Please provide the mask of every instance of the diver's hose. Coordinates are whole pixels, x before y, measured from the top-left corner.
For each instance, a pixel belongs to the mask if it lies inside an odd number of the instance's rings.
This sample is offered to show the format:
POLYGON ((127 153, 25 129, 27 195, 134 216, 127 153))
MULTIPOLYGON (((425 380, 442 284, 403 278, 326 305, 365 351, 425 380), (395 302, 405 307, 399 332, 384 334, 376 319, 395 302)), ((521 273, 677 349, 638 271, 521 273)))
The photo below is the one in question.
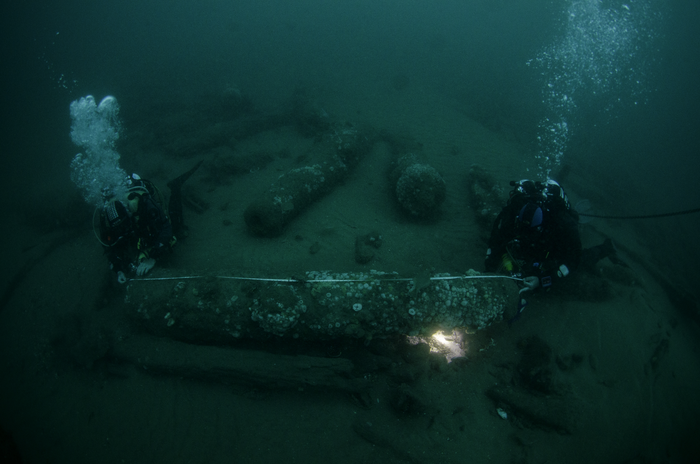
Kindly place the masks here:
POLYGON ((102 208, 98 207, 94 209, 92 224, 93 232, 99 243, 105 247, 109 247, 109 245, 103 242, 97 230, 97 228, 95 224, 95 219, 97 215, 101 209, 102 208))
POLYGON ((613 219, 645 219, 666 217, 683 215, 695 213, 700 212, 700 208, 695 208, 693 209, 675 212, 649 215, 623 216, 617 216, 599 215, 582 213, 578 213, 580 216, 596 218, 613 219))

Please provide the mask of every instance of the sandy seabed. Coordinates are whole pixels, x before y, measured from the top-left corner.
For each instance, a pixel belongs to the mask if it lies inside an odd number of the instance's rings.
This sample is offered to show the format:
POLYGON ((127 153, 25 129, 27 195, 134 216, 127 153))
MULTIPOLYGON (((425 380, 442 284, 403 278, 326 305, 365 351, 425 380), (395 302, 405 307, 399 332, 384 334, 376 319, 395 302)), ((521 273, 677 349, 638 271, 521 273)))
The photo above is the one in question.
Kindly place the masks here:
MULTIPOLYGON (((619 254, 632 268, 622 276, 611 262, 601 261, 601 275, 585 277, 584 284, 533 297, 523 317, 510 328, 501 322, 465 339, 466 360, 447 364, 438 356, 408 357, 384 343, 341 343, 326 352, 349 357, 373 388, 364 399, 341 391, 300 388, 281 390, 155 374, 134 365, 115 365, 108 360, 110 346, 135 335, 122 310, 123 290, 116 285, 91 230, 57 231, 42 235, 12 216, 3 229, 3 262, 15 264, 4 271, 6 298, 0 314, 1 426, 13 439, 25 463, 101 463, 348 462, 640 463, 690 462, 700 451, 697 447, 700 373, 698 327, 677 309, 640 262, 649 254, 647 241, 629 224, 600 221, 580 225, 585 247, 595 245, 607 236, 624 245, 619 254), (551 393, 532 395, 543 408, 565 408, 564 431, 533 424, 523 412, 503 406, 509 417, 502 418, 486 392, 500 386, 517 388, 525 341, 536 337, 551 349, 551 393), (585 286, 605 286, 605 297, 582 291, 585 286), (406 397, 417 403, 406 407, 406 397)), ((254 197, 294 164, 313 141, 285 128, 260 134, 237 145, 238 152, 287 150, 290 156, 276 158, 263 169, 233 178, 231 183, 211 187, 202 170, 188 182, 188 188, 211 205, 202 215, 185 210, 190 231, 164 266, 169 274, 252 274, 283 278, 309 270, 362 271, 373 269, 411 275, 439 272, 458 274, 481 268, 486 243, 468 201, 467 171, 477 162, 506 188, 509 180, 533 177, 537 167, 512 138, 488 130, 459 111, 450 101, 414 85, 400 92, 382 88, 361 98, 323 95, 328 113, 411 136, 424 146, 419 155, 442 174, 449 189, 438 220, 427 224, 408 220, 397 210, 385 177, 392 157, 386 145, 379 143, 344 183, 293 221, 279 238, 257 238, 248 233, 241 213, 254 197), (377 230, 384 242, 369 265, 354 262, 355 236, 377 230)), ((180 160, 154 152, 132 167, 161 186, 197 161, 210 159, 212 152, 180 160)), ((564 185, 574 202, 588 194, 574 187, 587 183, 588 171, 575 168, 564 185)), ((263 345, 234 347, 244 357, 247 350, 265 350, 263 345)), ((280 354, 285 345, 271 340, 269 350, 280 354)), ((304 352, 302 347, 289 346, 290 354, 304 352)))

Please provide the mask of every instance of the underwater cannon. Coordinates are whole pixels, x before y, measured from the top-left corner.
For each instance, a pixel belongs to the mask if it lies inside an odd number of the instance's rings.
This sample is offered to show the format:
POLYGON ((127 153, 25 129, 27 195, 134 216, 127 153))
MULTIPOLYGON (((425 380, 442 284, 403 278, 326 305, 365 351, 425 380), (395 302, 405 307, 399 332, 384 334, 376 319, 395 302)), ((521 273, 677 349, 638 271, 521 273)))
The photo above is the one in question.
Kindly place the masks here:
POLYGON ((351 169, 371 150, 376 138, 370 130, 359 129, 351 124, 335 125, 322 136, 320 141, 315 144, 308 155, 316 163, 302 167, 293 169, 284 174, 244 210, 244 219, 250 231, 256 235, 265 236, 279 236, 283 231, 284 226, 314 202, 324 196, 345 179, 351 169))
POLYGON ((240 339, 267 339, 274 337, 298 340, 324 340, 340 338, 366 339, 400 334, 421 335, 458 327, 481 329, 502 318, 503 312, 517 297, 517 288, 501 276, 483 275, 471 270, 464 277, 441 274, 421 279, 402 277, 396 274, 377 271, 354 273, 339 273, 311 271, 302 279, 268 279, 248 277, 206 276, 139 279, 131 280, 127 286, 128 314, 138 323, 154 334, 195 343, 228 343, 240 339))

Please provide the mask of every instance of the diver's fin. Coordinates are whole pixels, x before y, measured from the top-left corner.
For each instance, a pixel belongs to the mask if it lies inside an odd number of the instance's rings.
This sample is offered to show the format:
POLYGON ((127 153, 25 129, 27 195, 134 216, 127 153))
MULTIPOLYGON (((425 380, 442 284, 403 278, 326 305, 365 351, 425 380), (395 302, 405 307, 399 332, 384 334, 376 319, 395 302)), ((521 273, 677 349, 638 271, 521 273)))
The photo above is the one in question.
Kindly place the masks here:
POLYGON ((195 171, 199 168, 203 161, 199 161, 193 168, 179 176, 175 179, 167 183, 167 185, 171 190, 175 189, 179 189, 189 178, 195 171))
POLYGON ((615 254, 611 255, 608 255, 607 258, 614 264, 628 268, 630 268, 630 267, 626 262, 622 260, 615 254))
POLYGON ((604 241, 602 245, 602 251, 604 252, 605 256, 616 254, 617 250, 617 248, 611 238, 607 237, 604 241))
MULTIPOLYGON (((515 315, 508 320, 507 322, 509 329, 513 323, 519 320, 521 315, 528 303, 525 299, 519 296, 519 301, 517 310, 515 315)), ((519 293, 521 296, 524 291, 529 291, 529 287, 524 287, 526 288, 521 289, 519 293)))
POLYGON ((182 200, 181 187, 200 166, 203 161, 199 161, 193 168, 168 183, 167 184, 171 191, 169 203, 169 215, 175 236, 183 236, 183 232, 186 237, 186 230, 187 228, 184 223, 184 217, 182 205, 182 200))
POLYGON ((604 242, 601 246, 601 249, 603 253, 602 257, 606 257, 614 264, 629 268, 629 265, 617 256, 617 248, 614 243, 610 238, 606 238, 604 242))

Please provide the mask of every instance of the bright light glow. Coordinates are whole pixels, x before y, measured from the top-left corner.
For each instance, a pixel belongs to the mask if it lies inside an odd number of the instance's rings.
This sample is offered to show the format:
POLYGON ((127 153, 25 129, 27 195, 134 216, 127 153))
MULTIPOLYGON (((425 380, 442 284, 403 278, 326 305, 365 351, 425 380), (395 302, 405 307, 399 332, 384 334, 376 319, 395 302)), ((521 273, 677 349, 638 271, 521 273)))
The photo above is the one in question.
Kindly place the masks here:
POLYGON ((447 345, 449 343, 442 332, 438 331, 432 335, 432 338, 436 341, 443 345, 447 345))
POLYGON ((465 351, 463 348, 462 338, 460 332, 454 331, 446 335, 442 331, 438 331, 430 337, 428 343, 430 346, 431 352, 437 352, 444 355, 448 363, 452 361, 452 359, 465 356, 465 351))
POLYGON ((443 354, 449 364, 454 358, 466 356, 466 349, 467 343, 466 336, 470 333, 464 328, 456 328, 449 332, 438 331, 428 337, 419 335, 407 336, 407 341, 411 344, 415 345, 421 343, 429 345, 431 352, 443 354))

